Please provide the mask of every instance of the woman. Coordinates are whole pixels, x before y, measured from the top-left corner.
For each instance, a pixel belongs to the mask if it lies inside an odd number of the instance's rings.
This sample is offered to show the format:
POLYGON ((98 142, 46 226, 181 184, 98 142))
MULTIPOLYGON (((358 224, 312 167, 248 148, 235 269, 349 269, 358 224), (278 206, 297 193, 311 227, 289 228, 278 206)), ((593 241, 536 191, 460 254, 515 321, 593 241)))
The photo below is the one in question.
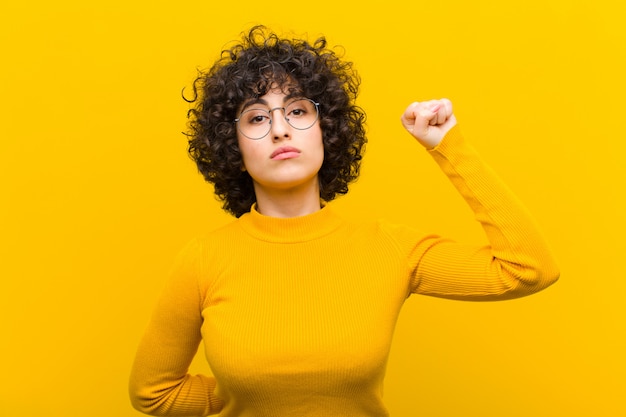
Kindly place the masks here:
POLYGON ((406 227, 383 222, 355 223, 342 218, 325 203, 348 191, 348 184, 357 178, 365 139, 363 111, 355 105, 359 81, 350 64, 339 59, 321 39, 311 45, 304 40, 283 39, 257 26, 194 83, 188 149, 206 180, 212 183, 226 210, 238 218, 230 224, 193 241, 182 251, 137 353, 130 380, 131 401, 138 410, 155 415, 288 416, 387 416, 381 393, 386 364, 395 323, 404 300, 412 293, 463 300, 494 300, 521 297, 538 291, 556 282, 559 273, 552 256, 528 214, 462 138, 448 99, 409 104, 401 119, 405 128, 433 157, 471 207, 485 231, 490 244, 482 247, 463 245, 406 227), (207 359, 216 377, 188 374, 189 365, 203 339, 207 359))

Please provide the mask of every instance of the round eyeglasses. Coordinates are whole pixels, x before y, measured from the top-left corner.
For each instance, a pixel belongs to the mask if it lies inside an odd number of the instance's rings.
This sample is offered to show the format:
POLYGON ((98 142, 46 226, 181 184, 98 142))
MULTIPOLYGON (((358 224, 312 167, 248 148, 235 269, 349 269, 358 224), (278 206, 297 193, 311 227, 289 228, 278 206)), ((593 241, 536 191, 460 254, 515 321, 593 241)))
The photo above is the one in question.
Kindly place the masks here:
POLYGON ((307 98, 300 98, 290 102, 284 107, 277 107, 270 109, 262 107, 258 104, 254 104, 244 109, 238 118, 234 121, 242 135, 249 139, 256 140, 264 138, 270 131, 273 118, 273 112, 276 110, 282 110, 283 116, 288 124, 292 127, 299 130, 305 130, 311 128, 319 118, 319 103, 307 98))

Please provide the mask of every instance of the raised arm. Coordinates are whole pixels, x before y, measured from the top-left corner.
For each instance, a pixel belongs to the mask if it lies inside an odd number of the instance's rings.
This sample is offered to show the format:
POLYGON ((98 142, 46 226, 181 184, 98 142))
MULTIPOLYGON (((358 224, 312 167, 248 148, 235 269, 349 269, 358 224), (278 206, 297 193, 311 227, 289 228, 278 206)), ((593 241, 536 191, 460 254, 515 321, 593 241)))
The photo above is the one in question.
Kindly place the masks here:
POLYGON ((490 168, 486 166, 473 148, 467 144, 461 134, 452 111, 452 105, 448 99, 410 104, 402 116, 402 123, 409 133, 425 147, 469 205, 486 233, 488 244, 484 246, 476 246, 461 244, 442 239, 433 239, 432 243, 415 261, 412 285, 412 292, 447 298, 469 300, 494 300, 520 297, 539 291, 555 282, 559 276, 559 270, 545 241, 530 214, 490 168))

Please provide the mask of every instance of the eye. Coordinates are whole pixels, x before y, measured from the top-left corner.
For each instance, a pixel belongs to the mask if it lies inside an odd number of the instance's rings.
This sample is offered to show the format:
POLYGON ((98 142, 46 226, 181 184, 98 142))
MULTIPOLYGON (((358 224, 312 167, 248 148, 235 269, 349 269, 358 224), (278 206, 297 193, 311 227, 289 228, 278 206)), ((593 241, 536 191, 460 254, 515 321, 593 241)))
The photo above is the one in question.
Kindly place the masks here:
POLYGON ((249 118, 248 123, 253 124, 258 124, 263 123, 265 120, 270 119, 266 116, 260 115, 256 115, 256 116, 249 118))
POLYGON ((292 116, 296 117, 305 115, 306 114, 306 110, 302 108, 295 108, 290 111, 289 115, 292 116))
POLYGON ((243 112, 240 119, 245 123, 250 125, 263 124, 269 121, 270 119, 269 115, 267 111, 262 109, 250 109, 243 112))
POLYGON ((292 117, 297 118, 304 117, 312 111, 311 107, 312 103, 307 100, 298 100, 288 105, 287 110, 288 117, 292 117))

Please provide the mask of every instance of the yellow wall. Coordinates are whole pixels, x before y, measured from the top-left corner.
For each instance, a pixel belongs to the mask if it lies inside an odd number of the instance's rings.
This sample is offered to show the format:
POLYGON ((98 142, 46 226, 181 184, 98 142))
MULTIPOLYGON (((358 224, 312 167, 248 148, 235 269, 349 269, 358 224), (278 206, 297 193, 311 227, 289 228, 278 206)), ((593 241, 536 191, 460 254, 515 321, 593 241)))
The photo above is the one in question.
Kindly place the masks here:
MULTIPOLYGON (((127 401, 126 384, 133 353, 172 260, 179 247, 198 232, 229 221, 185 154, 185 105, 179 93, 194 78, 195 68, 210 65, 223 45, 255 22, 316 37, 324 33, 332 45, 343 45, 363 77, 361 104, 369 114, 370 140, 362 177, 350 195, 336 202, 337 209, 358 216, 382 216, 471 242, 483 240, 482 232, 434 164, 402 130, 397 118, 411 100, 451 97, 466 135, 531 209, 551 243, 563 269, 561 282, 534 297, 502 303, 475 304, 416 297, 408 302, 399 323, 384 393, 393 416, 626 416, 625 393, 625 241, 624 111, 626 60, 624 13, 614 0, 440 1, 384 1, 382 6, 326 0, 298 2, 137 1, 65 2, 11 2, 0 7, 0 180, 1 184, 0 263, 0 417, 45 416, 137 416, 127 401)), ((202 361, 196 361, 193 370, 206 371, 202 361)))

